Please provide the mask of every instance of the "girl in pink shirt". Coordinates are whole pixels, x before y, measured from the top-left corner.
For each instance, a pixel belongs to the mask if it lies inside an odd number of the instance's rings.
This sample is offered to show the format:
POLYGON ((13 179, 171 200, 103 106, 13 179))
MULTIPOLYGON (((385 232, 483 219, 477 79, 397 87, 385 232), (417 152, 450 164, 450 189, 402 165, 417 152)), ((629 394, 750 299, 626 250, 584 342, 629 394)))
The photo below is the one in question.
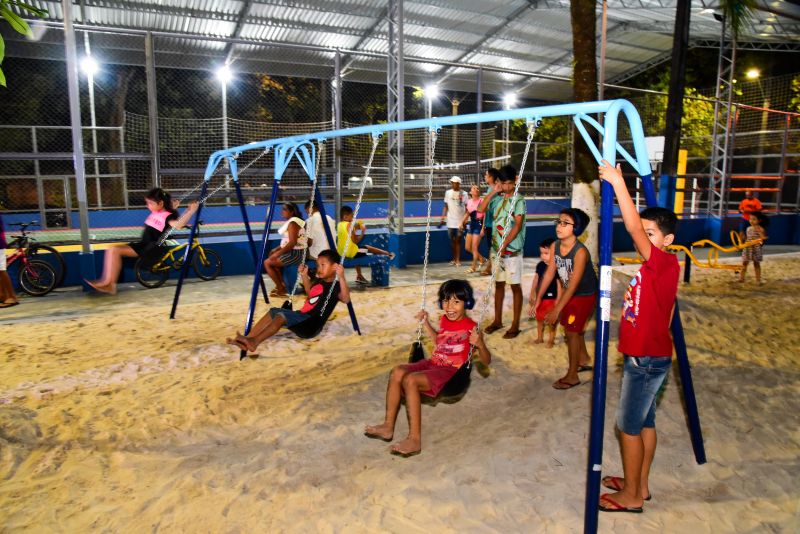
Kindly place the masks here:
POLYGON ((481 239, 481 231, 483 227, 483 221, 485 213, 478 211, 478 207, 481 202, 480 190, 477 185, 473 185, 470 190, 470 196, 466 204, 466 212, 460 228, 465 229, 466 250, 472 254, 472 265, 466 272, 471 273, 478 272, 479 268, 478 264, 482 265, 487 259, 482 257, 479 251, 479 247, 481 239))

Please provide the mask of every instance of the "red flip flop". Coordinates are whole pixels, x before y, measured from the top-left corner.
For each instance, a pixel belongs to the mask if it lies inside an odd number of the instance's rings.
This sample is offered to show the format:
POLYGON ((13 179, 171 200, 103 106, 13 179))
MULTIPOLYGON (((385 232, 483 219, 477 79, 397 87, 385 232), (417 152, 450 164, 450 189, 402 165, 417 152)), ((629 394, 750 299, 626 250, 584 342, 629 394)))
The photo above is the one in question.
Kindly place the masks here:
POLYGON ((611 498, 609 494, 602 494, 600 498, 600 502, 598 506, 599 511, 608 512, 616 512, 639 513, 643 513, 643 507, 626 507, 611 498), (610 507, 606 507, 602 505, 604 501, 612 506, 610 507))

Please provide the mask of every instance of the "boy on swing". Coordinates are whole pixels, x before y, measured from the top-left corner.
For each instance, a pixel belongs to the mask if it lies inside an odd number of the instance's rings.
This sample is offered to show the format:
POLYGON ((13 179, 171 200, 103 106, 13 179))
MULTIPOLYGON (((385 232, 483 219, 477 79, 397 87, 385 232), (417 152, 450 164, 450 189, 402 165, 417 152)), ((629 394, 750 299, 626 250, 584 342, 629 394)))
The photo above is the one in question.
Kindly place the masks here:
POLYGON ((602 479, 603 486, 616 491, 600 495, 599 511, 642 513, 644 501, 651 500, 648 479, 656 448, 655 410, 658 393, 671 367, 673 344, 670 329, 678 287, 680 268, 676 256, 665 251, 673 241, 678 218, 672 211, 659 207, 647 208, 638 214, 628 191, 619 165, 615 168, 604 159, 599 169, 600 178, 613 186, 625 226, 643 260, 642 266, 631 281, 624 298, 620 328, 618 350, 624 354, 623 378, 617 415, 624 477, 607 476, 602 479))
POLYGON ((334 250, 324 250, 317 255, 317 265, 316 278, 311 279, 306 265, 300 265, 298 269, 307 297, 300 311, 274 307, 257 322, 246 337, 237 332, 235 338, 227 338, 226 343, 236 346, 243 350, 254 352, 261 343, 278 332, 284 326, 302 339, 317 337, 339 301, 346 303, 350 301, 349 290, 339 256, 334 250))

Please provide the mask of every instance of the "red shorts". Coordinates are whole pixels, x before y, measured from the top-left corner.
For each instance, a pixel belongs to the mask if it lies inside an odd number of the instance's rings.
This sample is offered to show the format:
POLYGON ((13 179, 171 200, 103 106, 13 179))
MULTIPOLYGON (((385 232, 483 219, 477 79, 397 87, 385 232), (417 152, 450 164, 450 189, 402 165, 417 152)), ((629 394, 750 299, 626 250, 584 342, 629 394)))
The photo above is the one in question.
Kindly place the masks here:
POLYGON ((535 311, 536 321, 543 321, 547 313, 555 307, 556 299, 543 299, 538 306, 535 311))
POLYGON ((566 332, 583 332, 589 319, 594 311, 596 300, 596 293, 595 295, 577 296, 573 296, 562 310, 560 324, 565 327, 566 332))
POLYGON ((430 359, 425 359, 417 362, 405 365, 408 372, 420 372, 425 374, 430 384, 430 390, 421 393, 430 397, 436 397, 446 384, 457 372, 458 368, 450 365, 442 366, 434 364, 430 359))

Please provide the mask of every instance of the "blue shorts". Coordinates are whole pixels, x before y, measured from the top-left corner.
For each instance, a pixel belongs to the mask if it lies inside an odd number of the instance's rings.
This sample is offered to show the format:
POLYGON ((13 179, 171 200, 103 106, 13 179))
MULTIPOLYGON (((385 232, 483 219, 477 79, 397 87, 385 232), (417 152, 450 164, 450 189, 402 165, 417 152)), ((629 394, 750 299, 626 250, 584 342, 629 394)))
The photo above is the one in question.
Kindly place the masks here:
POLYGON ((268 312, 271 318, 274 318, 278 316, 282 316, 285 322, 285 326, 288 328, 295 326, 309 319, 308 315, 296 311, 273 307, 268 312))
POLYGON ((657 395, 671 368, 672 357, 632 357, 625 355, 624 360, 623 378, 617 417, 617 426, 623 432, 630 435, 640 435, 642 428, 655 428, 655 415, 657 395))
POLYGON ((482 228, 482 220, 477 220, 475 221, 470 221, 466 228, 466 233, 469 235, 479 235, 482 228))

